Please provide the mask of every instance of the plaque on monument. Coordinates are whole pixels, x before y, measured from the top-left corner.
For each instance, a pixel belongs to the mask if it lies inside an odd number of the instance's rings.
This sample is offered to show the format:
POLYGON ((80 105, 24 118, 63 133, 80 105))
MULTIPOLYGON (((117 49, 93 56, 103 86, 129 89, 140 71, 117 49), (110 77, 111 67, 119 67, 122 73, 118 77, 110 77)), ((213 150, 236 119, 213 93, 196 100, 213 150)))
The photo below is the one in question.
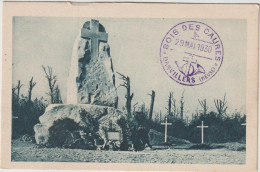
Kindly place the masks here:
POLYGON ((112 133, 112 131, 108 131, 107 134, 107 136, 108 140, 113 141, 119 141, 121 139, 120 136, 120 132, 113 131, 112 133))

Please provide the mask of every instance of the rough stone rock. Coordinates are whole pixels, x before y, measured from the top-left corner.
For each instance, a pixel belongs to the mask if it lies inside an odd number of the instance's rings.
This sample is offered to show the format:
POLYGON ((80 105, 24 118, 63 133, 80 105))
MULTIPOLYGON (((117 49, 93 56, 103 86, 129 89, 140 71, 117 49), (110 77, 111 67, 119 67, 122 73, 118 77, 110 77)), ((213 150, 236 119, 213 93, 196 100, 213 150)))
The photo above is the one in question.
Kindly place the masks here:
POLYGON ((95 20, 90 21, 86 22, 83 26, 81 32, 77 38, 74 45, 69 76, 68 81, 67 104, 91 104, 108 106, 113 107, 117 107, 118 102, 118 98, 116 89, 115 84, 115 75, 114 73, 112 59, 110 55, 110 48, 107 42, 107 34, 104 27, 95 20))
MULTIPOLYGON (((117 121, 122 118, 126 118, 126 115, 121 111, 115 108, 106 106, 92 105, 88 104, 70 105, 52 104, 47 108, 45 113, 39 118, 40 123, 34 126, 35 135, 35 139, 37 144, 48 145, 50 138, 50 134, 49 130, 53 125, 56 121, 68 118, 73 120, 77 124, 78 124, 81 129, 85 131, 88 131, 87 135, 92 137, 91 138, 94 140, 98 138, 103 140, 103 144, 107 142, 106 132, 111 129, 120 132, 121 137, 123 135, 122 128, 118 125, 117 121)), ((66 145, 73 144, 75 143, 66 143, 66 145)), ((89 136, 85 139, 90 138, 89 136)), ((122 139, 119 141, 122 142, 122 139)), ((74 141, 76 140, 70 139, 74 141)))

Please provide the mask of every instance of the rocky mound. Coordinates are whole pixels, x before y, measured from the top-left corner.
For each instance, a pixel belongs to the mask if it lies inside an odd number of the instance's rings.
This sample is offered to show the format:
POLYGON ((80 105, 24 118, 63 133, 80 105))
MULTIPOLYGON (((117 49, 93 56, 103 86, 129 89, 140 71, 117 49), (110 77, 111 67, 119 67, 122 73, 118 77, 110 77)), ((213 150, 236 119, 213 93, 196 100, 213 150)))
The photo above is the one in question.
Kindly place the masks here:
MULTIPOLYGON (((106 134, 107 131, 111 130, 120 132, 121 137, 123 134, 122 129, 118 123, 121 119, 125 119, 125 114, 121 111, 112 107, 95 105, 86 104, 74 105, 55 105, 53 104, 48 107, 43 115, 39 119, 40 123, 34 126, 35 135, 35 139, 37 144, 57 146, 60 147, 71 146, 74 144, 79 144, 79 142, 87 148, 92 148, 94 149, 96 145, 104 144, 108 141, 106 134)), ((122 143, 122 136, 120 141, 122 143)))

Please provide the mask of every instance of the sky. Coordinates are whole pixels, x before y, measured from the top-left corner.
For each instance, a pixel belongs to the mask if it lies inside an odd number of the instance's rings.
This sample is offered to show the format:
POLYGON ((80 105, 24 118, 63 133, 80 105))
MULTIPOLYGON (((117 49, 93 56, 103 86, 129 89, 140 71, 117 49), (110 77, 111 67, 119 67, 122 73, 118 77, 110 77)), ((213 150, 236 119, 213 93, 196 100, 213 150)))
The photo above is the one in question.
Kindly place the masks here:
MULTIPOLYGON (((144 103, 149 108, 151 98, 149 95, 153 89, 156 95, 155 97, 154 112, 162 111, 163 115, 166 112, 167 102, 170 90, 172 91, 178 107, 180 98, 184 90, 184 108, 185 116, 191 116, 197 109, 202 110, 197 99, 206 99, 209 107, 209 111, 216 111, 214 104, 214 99, 222 99, 225 93, 228 107, 227 113, 233 113, 237 111, 245 114, 246 107, 246 20, 228 19, 191 19, 198 21, 203 22, 212 27, 218 34, 223 42, 224 52, 224 56, 222 65, 217 74, 211 79, 205 83, 195 86, 183 86, 172 80, 164 71, 161 65, 159 52, 162 40, 167 32, 175 25, 184 21, 189 21, 189 19, 145 19, 95 18, 104 26, 108 35, 108 42, 115 72, 119 72, 130 77, 131 83, 131 87, 134 97, 132 101, 132 105, 138 102, 138 106, 144 103)), ((13 86, 20 80, 24 84, 21 90, 22 94, 27 95, 28 83, 32 76, 37 83, 33 91, 33 98, 42 96, 47 98, 48 84, 41 66, 51 66, 58 79, 58 84, 61 90, 62 99, 66 102, 66 97, 67 81, 74 42, 84 22, 91 20, 91 18, 21 17, 13 17, 13 26, 13 86)), ((126 92, 124 87, 118 87, 119 103, 119 108, 125 104, 125 100, 124 96, 126 92)), ((122 83, 116 74, 116 88, 122 83)))

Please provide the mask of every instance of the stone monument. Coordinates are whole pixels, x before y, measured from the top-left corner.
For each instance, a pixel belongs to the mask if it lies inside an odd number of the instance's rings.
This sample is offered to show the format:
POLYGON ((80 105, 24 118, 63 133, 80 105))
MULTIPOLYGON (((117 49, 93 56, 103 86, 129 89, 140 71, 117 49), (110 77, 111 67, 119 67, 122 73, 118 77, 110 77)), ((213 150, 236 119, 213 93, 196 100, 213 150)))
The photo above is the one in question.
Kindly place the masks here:
POLYGON ((74 45, 69 76, 68 80, 67 91, 67 104, 90 104, 103 105, 117 108, 118 100, 117 94, 115 86, 115 75, 113 70, 113 66, 112 59, 110 56, 110 48, 107 42, 108 40, 108 35, 106 32, 104 27, 96 20, 92 20, 87 22, 84 24, 80 34, 76 40, 74 45))
MULTIPOLYGON (((55 137, 60 136, 55 132, 59 132, 58 125, 59 122, 65 119, 69 119, 67 122, 72 120, 78 127, 80 131, 69 131, 65 128, 61 135, 64 133, 68 133, 68 135, 63 136, 59 139, 65 139, 66 145, 71 145, 84 137, 87 137, 83 141, 84 143, 91 142, 90 144, 97 141, 99 139, 103 140, 105 145, 108 139, 106 134, 112 126, 113 130, 120 132, 121 137, 123 135, 121 126, 118 123, 127 115, 117 108, 118 98, 115 83, 115 77, 113 67, 112 59, 110 56, 110 48, 108 44, 108 35, 105 30, 104 26, 100 24, 98 20, 92 20, 84 23, 84 24, 74 44, 67 86, 67 104, 51 104, 46 108, 45 112, 39 119, 40 123, 34 126, 35 136, 36 143, 46 145, 51 143, 50 139, 55 141, 55 137)), ((120 142, 124 141, 121 138, 120 142)))

